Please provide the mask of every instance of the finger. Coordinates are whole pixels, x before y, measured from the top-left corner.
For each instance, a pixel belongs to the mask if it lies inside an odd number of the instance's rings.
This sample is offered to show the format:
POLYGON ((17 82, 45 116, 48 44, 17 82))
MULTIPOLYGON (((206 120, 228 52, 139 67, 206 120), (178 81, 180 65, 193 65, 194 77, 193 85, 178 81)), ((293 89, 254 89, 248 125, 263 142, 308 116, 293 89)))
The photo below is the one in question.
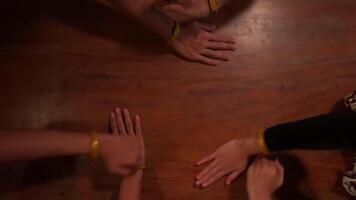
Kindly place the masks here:
POLYGON ((235 171, 229 175, 226 179, 225 183, 226 185, 230 185, 237 177, 238 176, 240 175, 241 171, 235 171))
POLYGON ((223 51, 217 51, 208 49, 204 49, 202 53, 202 55, 212 58, 219 59, 219 60, 228 61, 229 59, 229 57, 227 53, 223 51))
POLYGON ((224 176, 225 174, 221 171, 218 173, 203 184, 203 187, 207 187, 214 183, 224 176))
POLYGON ((276 165, 278 170, 280 171, 284 171, 284 167, 283 167, 278 159, 276 159, 275 162, 276 165))
POLYGON ((213 153, 203 158, 196 163, 196 166, 199 166, 214 159, 216 155, 214 154, 216 153, 213 153))
POLYGON ((127 163, 120 166, 120 168, 128 169, 129 170, 133 170, 137 169, 137 168, 139 165, 140 164, 138 160, 136 161, 127 163))
POLYGON ((217 166, 216 167, 209 171, 208 173, 201 177, 201 179, 197 180, 196 183, 198 185, 203 185, 207 183, 207 181, 211 179, 212 178, 221 171, 217 166))
POLYGON ((218 62, 217 61, 206 57, 201 55, 199 55, 196 59, 196 61, 201 62, 201 63, 209 65, 214 66, 218 65, 218 62))
POLYGON ((118 106, 115 111, 115 115, 118 128, 119 132, 119 134, 126 135, 127 135, 124 123, 123 121, 121 109, 118 106))
POLYGON ((207 48, 215 50, 226 50, 233 51, 237 48, 236 47, 234 44, 221 42, 215 42, 209 41, 207 45, 207 48))
POLYGON ((248 176, 254 172, 256 167, 256 161, 255 161, 248 167, 247 172, 247 176, 248 176))
POLYGON ((259 159, 254 162, 255 168, 254 169, 255 171, 260 170, 262 169, 263 165, 262 159, 259 159))
POLYGON ((202 178, 204 176, 210 171, 216 167, 218 163, 214 160, 214 161, 210 163, 207 167, 198 174, 196 178, 198 180, 202 178))
POLYGON ((132 122, 130 114, 128 110, 129 109, 124 109, 124 120, 127 133, 129 135, 133 136, 134 134, 132 122))
POLYGON ((281 185, 284 181, 284 168, 280 163, 278 159, 276 160, 275 161, 276 165, 278 170, 279 182, 281 185))
POLYGON ((113 111, 110 116, 110 120, 111 124, 110 122, 112 133, 113 135, 117 136, 119 134, 118 131, 117 125, 115 117, 115 113, 113 111))
POLYGON ((160 10, 164 13, 168 15, 175 14, 186 13, 185 7, 180 4, 174 3, 170 4, 167 4, 160 7, 160 10))
POLYGON ((260 165, 261 169, 266 170, 268 169, 269 165, 269 161, 266 159, 264 158, 260 160, 261 165, 260 163, 260 165))
POLYGON ((127 168, 123 167, 121 167, 117 169, 117 174, 122 176, 126 176, 131 174, 131 172, 132 174, 134 170, 132 169, 127 168))
POLYGON ((219 42, 223 42, 233 44, 235 44, 235 42, 234 38, 228 36, 224 36, 219 34, 214 33, 210 33, 208 36, 209 41, 219 42))
POLYGON ((138 137, 142 137, 142 129, 141 120, 139 115, 136 115, 135 118, 135 132, 138 137))

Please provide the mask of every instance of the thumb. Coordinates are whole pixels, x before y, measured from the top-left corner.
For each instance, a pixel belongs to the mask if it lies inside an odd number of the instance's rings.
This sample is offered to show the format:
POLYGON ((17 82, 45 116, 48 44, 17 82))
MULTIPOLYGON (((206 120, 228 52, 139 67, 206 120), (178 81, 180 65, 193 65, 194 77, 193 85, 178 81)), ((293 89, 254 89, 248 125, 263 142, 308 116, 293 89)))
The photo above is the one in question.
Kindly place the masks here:
POLYGON ((178 12, 180 13, 185 11, 185 9, 184 5, 179 4, 177 3, 173 3, 171 4, 167 4, 160 7, 161 11, 166 12, 178 12))
POLYGON ((233 181, 237 178, 236 177, 240 175, 241 171, 235 171, 231 173, 227 178, 225 182, 226 185, 230 185, 232 181, 233 181))
POLYGON ((278 159, 276 159, 275 162, 276 166, 278 170, 279 184, 282 185, 284 181, 284 167, 283 167, 278 159))

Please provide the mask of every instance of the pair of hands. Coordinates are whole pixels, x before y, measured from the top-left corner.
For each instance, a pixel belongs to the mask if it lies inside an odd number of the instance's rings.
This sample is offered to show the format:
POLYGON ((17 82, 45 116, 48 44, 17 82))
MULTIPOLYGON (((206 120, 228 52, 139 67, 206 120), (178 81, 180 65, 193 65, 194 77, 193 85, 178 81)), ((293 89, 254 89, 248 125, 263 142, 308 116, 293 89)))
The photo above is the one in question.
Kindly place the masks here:
POLYGON ((272 200, 272 194, 283 184, 284 178, 284 167, 280 164, 279 160, 272 161, 265 159, 261 159, 255 161, 249 168, 247 174, 247 189, 248 195, 250 200, 272 200))
MULTIPOLYGON (((210 163, 197 175, 195 185, 202 187, 207 187, 214 183, 226 175, 225 184, 229 185, 235 179, 247 168, 249 157, 258 153, 257 139, 253 137, 239 140, 233 140, 223 145, 209 155, 197 162, 197 166, 201 166, 205 163, 210 163)), ((269 161, 265 159, 255 161, 249 168, 247 175, 247 188, 249 196, 251 200, 265 200, 270 198, 274 191, 280 187, 283 184, 284 170, 277 159, 277 161, 269 161)))
MULTIPOLYGON (((190 22, 182 26, 181 33, 172 47, 174 49, 185 58, 189 60, 214 66, 219 64, 219 61, 228 61, 230 56, 230 51, 234 51, 236 48, 234 39, 230 37, 221 35, 214 33, 216 27, 209 26, 194 22, 190 22)), ((163 0, 156 3, 156 7, 163 13, 176 21, 186 21, 198 18, 207 17, 210 13, 210 9, 208 0, 163 0)), ((218 6, 225 1, 227 0, 218 0, 218 6)))
POLYGON ((228 61, 232 50, 233 52, 236 48, 234 39, 231 37, 221 35, 214 32, 216 28, 215 26, 199 24, 201 23, 192 22, 187 24, 182 25, 181 32, 176 41, 172 44, 172 48, 176 50, 180 54, 187 59, 193 61, 203 63, 209 65, 216 66, 222 61, 228 61))
POLYGON ((112 134, 100 134, 98 140, 99 138, 99 151, 100 155, 104 162, 109 172, 115 174, 123 176, 129 175, 133 173, 139 169, 143 169, 145 166, 145 151, 144 142, 142 134, 142 126, 140 117, 136 114, 134 118, 132 118, 130 112, 126 109, 121 110, 120 108, 116 108, 111 114, 110 118, 110 122, 112 134))
MULTIPOLYGON (((137 115, 132 119, 130 112, 126 109, 122 110, 117 108, 111 113, 110 120, 112 134, 99 134, 100 145, 99 152, 105 163, 108 170, 112 173, 124 176, 134 173, 136 171, 145 167, 145 151, 144 142, 142 134, 142 126, 140 117, 137 115)), ((256 138, 251 137, 240 140, 233 140, 223 145, 211 154, 197 162, 198 166, 209 163, 196 177, 196 185, 204 187, 207 187, 227 175, 228 175, 224 183, 229 184, 241 174, 247 167, 249 157, 258 153, 258 147, 256 143, 256 138)), ((265 159, 261 159, 254 162, 247 171, 247 185, 249 197, 253 200, 268 199, 275 190, 281 186, 283 182, 284 170, 278 161, 269 161, 265 159)))
MULTIPOLYGON (((146 26, 166 39, 168 39, 170 33, 169 31, 173 29, 172 20, 179 21, 184 21, 204 17, 210 14, 208 0, 157 0, 143 0, 134 2, 123 0, 109 0, 108 5, 130 16, 144 24, 146 26)), ((182 24, 179 36, 171 47, 183 57, 188 60, 189 60, 209 65, 218 65, 219 62, 224 61, 228 61, 230 56, 229 54, 236 49, 235 42, 233 38, 214 33, 215 27, 208 26, 195 22, 190 21, 182 24)), ((227 0, 222 0, 218 2, 226 1, 227 0)))

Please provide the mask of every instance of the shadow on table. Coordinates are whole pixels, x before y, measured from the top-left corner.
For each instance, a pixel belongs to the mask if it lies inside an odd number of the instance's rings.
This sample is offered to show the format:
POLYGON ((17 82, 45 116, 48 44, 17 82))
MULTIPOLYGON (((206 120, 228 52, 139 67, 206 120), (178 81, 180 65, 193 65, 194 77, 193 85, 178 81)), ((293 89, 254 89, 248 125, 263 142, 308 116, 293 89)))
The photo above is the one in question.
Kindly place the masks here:
POLYGON ((276 192, 276 196, 278 199, 299 200, 311 200, 315 199, 313 196, 314 193, 312 188, 305 180, 308 175, 303 165, 300 160, 296 157, 288 154, 276 154, 276 156, 284 167, 285 171, 284 183, 282 187, 276 192))

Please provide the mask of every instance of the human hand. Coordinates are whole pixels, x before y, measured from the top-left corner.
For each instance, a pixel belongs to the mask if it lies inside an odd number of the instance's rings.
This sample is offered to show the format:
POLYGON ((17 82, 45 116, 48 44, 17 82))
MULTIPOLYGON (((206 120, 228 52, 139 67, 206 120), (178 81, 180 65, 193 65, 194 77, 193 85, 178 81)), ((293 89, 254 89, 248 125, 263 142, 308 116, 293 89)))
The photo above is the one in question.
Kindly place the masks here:
POLYGON ((177 21, 185 21, 198 18, 207 17, 210 13, 210 9, 209 5, 208 0, 175 0, 173 1, 162 1, 156 4, 156 6, 161 12, 170 17, 174 20, 177 21))
POLYGON ((208 166, 199 173, 196 178, 196 185, 199 186, 206 187, 212 184, 217 181, 225 175, 229 174, 225 181, 225 184, 229 184, 238 176, 245 170, 247 165, 249 156, 256 154, 258 151, 257 141, 255 137, 252 137, 239 140, 235 139, 219 147, 216 151, 197 162, 198 167, 199 166, 207 162, 210 162, 208 166))
POLYGON ((112 112, 110 118, 112 133, 112 135, 102 135, 98 140, 102 143, 99 147, 99 152, 105 163, 108 170, 112 173, 118 174, 124 176, 132 173, 138 169, 145 167, 145 151, 143 138, 142 133, 142 129, 140 117, 136 114, 133 124, 129 111, 125 108, 122 113, 121 108, 116 108, 114 112, 112 112))
POLYGON ((261 159, 254 162, 249 168, 247 174, 247 187, 248 195, 250 200, 269 200, 272 198, 272 194, 283 184, 284 176, 284 169, 278 160, 272 161, 265 159, 261 159))
POLYGON ((197 23, 191 23, 182 26, 180 34, 177 39, 171 46, 179 53, 186 58, 193 61, 199 62, 210 65, 216 65, 219 63, 218 60, 227 61, 229 60, 229 55, 227 51, 234 51, 236 47, 235 48, 235 43, 233 38, 225 36, 220 35, 209 31, 213 31, 216 27, 211 27, 197 23))

